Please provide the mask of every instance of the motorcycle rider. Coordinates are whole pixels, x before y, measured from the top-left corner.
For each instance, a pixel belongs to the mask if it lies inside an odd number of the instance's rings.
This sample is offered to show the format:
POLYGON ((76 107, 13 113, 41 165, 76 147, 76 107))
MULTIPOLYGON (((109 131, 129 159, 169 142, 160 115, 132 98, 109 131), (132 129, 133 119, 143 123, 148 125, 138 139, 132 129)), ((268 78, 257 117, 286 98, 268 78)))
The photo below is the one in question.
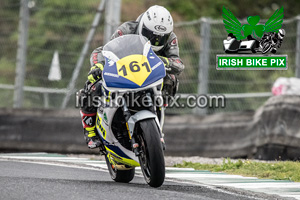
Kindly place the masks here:
POLYGON ((271 50, 271 53, 275 54, 277 52, 277 48, 280 48, 282 44, 283 40, 283 39, 285 35, 286 34, 284 29, 279 29, 278 32, 279 33, 273 32, 264 33, 261 39, 260 44, 260 49, 262 49, 264 44, 267 43, 274 44, 271 50))
MULTIPOLYGON (((128 34, 137 34, 146 37, 151 43, 152 48, 164 63, 167 74, 164 79, 163 94, 174 96, 178 88, 178 81, 177 76, 183 71, 184 67, 183 63, 179 56, 179 51, 177 38, 173 30, 173 20, 171 15, 167 9, 161 6, 155 5, 150 7, 147 11, 141 14, 136 21, 128 21, 119 26, 111 38, 112 39, 128 34)), ((97 111, 97 108, 92 106, 88 106, 87 98, 81 98, 84 102, 80 111, 84 130, 84 136, 89 148, 95 148, 100 146, 101 142, 96 133, 95 123, 97 111)), ((105 62, 105 60, 102 54, 103 46, 97 48, 92 52, 90 60, 91 68, 88 74, 88 79, 90 83, 94 83, 96 80, 101 79, 103 69, 105 62)), ((83 89, 79 91, 79 96, 87 96, 83 89)), ((100 86, 95 89, 95 93, 101 91, 100 86)))

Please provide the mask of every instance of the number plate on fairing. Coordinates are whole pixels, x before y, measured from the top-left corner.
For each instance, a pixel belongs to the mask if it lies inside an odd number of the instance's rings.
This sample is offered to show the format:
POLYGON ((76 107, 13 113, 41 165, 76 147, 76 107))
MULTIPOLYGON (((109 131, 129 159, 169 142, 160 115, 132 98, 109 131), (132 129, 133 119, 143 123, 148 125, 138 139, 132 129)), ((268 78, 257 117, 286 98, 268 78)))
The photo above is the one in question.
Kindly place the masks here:
POLYGON ((140 86, 143 84, 148 77, 152 71, 152 70, 149 63, 147 59, 144 55, 131 55, 124 58, 123 58, 116 63, 119 75, 127 79, 140 86))
POLYGON ((122 88, 128 88, 132 89, 141 88, 149 85, 161 79, 165 76, 165 70, 163 62, 159 59, 151 49, 148 53, 147 57, 143 55, 130 55, 125 57, 121 59, 116 62, 113 62, 106 57, 106 63, 104 67, 103 73, 103 77, 107 87, 122 88))

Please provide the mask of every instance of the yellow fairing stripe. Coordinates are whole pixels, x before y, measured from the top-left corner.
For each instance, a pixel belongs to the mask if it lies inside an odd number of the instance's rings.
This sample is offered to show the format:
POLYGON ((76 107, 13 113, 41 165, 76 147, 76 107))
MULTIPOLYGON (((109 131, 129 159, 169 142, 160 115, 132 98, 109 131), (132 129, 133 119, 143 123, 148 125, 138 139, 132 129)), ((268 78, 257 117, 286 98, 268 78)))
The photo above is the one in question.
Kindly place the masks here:
POLYGON ((102 123, 102 119, 99 114, 98 112, 96 120, 96 126, 99 131, 100 129, 100 131, 102 134, 104 139, 106 139, 106 131, 104 127, 103 127, 101 123, 102 123))
POLYGON ((131 139, 131 135, 129 130, 128 123, 126 121, 126 125, 129 136, 130 141, 131 139))
POLYGON ((105 145, 106 150, 111 153, 114 160, 121 163, 131 166, 136 166, 134 167, 140 166, 140 164, 134 160, 125 158, 120 156, 114 152, 106 146, 105 145), (123 158, 121 159, 120 159, 113 155, 118 155, 116 156, 123 158))
POLYGON ((106 102, 109 102, 110 100, 111 93, 110 90, 106 99, 106 102))

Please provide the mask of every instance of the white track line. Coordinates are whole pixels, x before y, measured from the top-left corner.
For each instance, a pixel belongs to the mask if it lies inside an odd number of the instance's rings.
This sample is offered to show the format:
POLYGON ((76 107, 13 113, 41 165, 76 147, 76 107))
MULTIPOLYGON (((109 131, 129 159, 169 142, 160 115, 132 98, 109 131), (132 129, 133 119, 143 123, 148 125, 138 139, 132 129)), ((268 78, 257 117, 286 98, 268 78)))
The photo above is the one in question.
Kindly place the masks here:
MULTIPOLYGON (((9 159, 5 159, 1 158, 3 156, 0 156, 0 161, 10 161, 19 162, 36 164, 47 165, 63 167, 74 168, 91 170, 98 171, 107 172, 108 174, 107 167, 104 169, 99 167, 95 168, 91 167, 87 167, 72 165, 70 165, 66 163, 57 163, 45 162, 46 160, 45 158, 44 161, 39 161, 36 159, 32 161, 27 160, 23 160, 19 159, 15 160, 13 158, 9 159)), ((216 187, 212 185, 207 185, 200 183, 192 183, 185 180, 177 180, 169 178, 166 177, 165 181, 168 181, 178 183, 182 183, 191 185, 195 185, 203 187, 216 191, 223 193, 229 194, 238 197, 244 197, 251 198, 257 200, 263 200, 263 199, 255 197, 239 194, 222 189, 216 187)), ((143 174, 139 173, 135 175, 135 176, 143 178, 143 174)))
MULTIPOLYGON (((268 194, 275 194, 279 195, 283 197, 292 197, 300 200, 300 188, 299 192, 290 192, 286 191, 284 194, 280 191, 273 190, 277 188, 284 189, 295 189, 300 187, 300 183, 288 182, 273 182, 272 180, 264 182, 257 182, 241 183, 243 182, 260 180, 254 177, 245 177, 238 175, 232 175, 221 173, 210 173, 207 171, 200 171, 197 174, 193 168, 182 168, 166 167, 166 180, 178 183, 183 183, 201 186, 221 192, 237 196, 238 197, 247 197, 249 198, 260 199, 255 197, 251 197, 227 191, 227 190, 218 188, 219 186, 236 188, 248 190, 248 191, 261 192, 268 194), (236 180, 242 181, 238 183, 230 182, 235 179, 236 180)), ((65 157, 44 157, 40 156, 42 155, 48 156, 46 153, 29 154, 32 156, 25 156, 25 153, 21 154, 0 154, 0 161, 16 161, 20 162, 66 167, 84 169, 100 171, 107 172, 107 166, 105 161, 99 161, 91 160, 87 158, 65 157), (79 164, 83 164, 80 167, 79 164), (40 155, 36 157, 33 156, 40 155), (58 162, 60 163, 53 163, 58 162)), ((141 171, 140 167, 136 167, 136 172, 137 172, 136 176, 143 177, 141 171)))

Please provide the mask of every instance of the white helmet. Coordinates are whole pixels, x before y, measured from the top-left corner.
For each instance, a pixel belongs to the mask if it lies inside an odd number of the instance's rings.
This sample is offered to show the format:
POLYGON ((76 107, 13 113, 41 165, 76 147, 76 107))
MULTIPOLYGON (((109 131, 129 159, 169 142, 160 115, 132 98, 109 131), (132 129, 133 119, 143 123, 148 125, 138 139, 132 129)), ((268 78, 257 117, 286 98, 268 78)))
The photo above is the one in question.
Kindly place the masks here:
POLYGON ((162 49, 167 41, 170 35, 173 30, 173 20, 171 15, 169 11, 165 8, 161 6, 154 5, 149 8, 142 16, 139 25, 138 30, 138 34, 144 36, 150 40, 152 47, 153 51, 158 51, 162 49))

